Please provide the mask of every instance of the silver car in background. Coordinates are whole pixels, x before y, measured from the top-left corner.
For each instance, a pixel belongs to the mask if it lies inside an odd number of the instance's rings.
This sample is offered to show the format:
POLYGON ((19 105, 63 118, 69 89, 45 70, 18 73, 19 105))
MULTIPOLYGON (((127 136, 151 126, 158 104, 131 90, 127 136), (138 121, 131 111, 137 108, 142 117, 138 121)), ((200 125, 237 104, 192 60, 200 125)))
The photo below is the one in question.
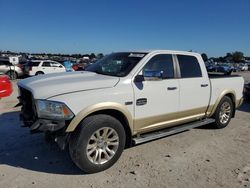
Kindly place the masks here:
POLYGON ((3 58, 1 59, 0 57, 0 73, 2 73, 8 75, 11 80, 17 79, 19 77, 23 76, 24 74, 22 67, 22 65, 20 64, 14 65, 10 63, 8 59, 3 59, 3 58))

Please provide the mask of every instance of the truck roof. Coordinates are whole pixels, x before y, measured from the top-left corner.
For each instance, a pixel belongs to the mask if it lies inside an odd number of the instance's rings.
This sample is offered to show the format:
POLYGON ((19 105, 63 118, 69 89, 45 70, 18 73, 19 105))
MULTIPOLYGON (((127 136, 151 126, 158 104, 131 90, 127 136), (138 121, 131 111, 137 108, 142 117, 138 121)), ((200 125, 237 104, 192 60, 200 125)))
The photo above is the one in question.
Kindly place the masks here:
POLYGON ((123 52, 138 53, 164 53, 177 54, 192 55, 200 55, 199 53, 193 52, 184 51, 168 50, 135 50, 131 51, 123 51, 123 52))

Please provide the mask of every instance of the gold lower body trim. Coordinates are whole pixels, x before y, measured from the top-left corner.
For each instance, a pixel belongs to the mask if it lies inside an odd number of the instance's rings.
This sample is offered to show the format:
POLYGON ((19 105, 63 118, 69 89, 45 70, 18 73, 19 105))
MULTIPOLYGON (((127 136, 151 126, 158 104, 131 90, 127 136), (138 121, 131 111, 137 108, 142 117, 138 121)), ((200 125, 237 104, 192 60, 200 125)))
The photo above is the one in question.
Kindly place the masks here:
POLYGON ((169 127, 197 120, 204 117, 207 109, 207 107, 203 107, 201 108, 200 108, 179 112, 167 114, 151 117, 138 119, 134 120, 134 124, 135 132, 138 133, 142 133, 155 130, 169 127))

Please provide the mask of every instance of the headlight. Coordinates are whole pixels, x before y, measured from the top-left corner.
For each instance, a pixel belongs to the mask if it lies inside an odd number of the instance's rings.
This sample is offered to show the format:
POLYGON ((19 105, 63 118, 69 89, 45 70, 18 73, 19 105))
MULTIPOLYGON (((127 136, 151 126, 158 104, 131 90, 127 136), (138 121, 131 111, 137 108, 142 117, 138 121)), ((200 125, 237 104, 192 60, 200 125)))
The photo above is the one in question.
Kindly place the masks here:
POLYGON ((36 106, 39 119, 40 118, 45 118, 59 120, 67 120, 71 119, 74 115, 71 111, 64 103, 52 101, 46 100, 37 100, 36 102, 36 106))

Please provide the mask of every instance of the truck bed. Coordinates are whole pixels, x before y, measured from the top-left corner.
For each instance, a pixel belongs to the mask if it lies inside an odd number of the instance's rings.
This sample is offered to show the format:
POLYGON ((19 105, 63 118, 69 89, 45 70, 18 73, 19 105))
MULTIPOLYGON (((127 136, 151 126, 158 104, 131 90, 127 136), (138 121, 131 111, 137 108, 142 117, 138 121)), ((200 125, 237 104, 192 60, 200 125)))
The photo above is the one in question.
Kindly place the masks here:
POLYGON ((234 99, 237 101, 241 99, 242 97, 242 92, 244 85, 244 80, 241 76, 237 75, 223 75, 215 74, 211 75, 209 74, 210 81, 211 85, 211 96, 210 105, 214 105, 217 99, 219 99, 220 95, 225 91, 234 93, 236 98, 234 99), (219 78, 223 78, 224 79, 219 79, 219 78))

